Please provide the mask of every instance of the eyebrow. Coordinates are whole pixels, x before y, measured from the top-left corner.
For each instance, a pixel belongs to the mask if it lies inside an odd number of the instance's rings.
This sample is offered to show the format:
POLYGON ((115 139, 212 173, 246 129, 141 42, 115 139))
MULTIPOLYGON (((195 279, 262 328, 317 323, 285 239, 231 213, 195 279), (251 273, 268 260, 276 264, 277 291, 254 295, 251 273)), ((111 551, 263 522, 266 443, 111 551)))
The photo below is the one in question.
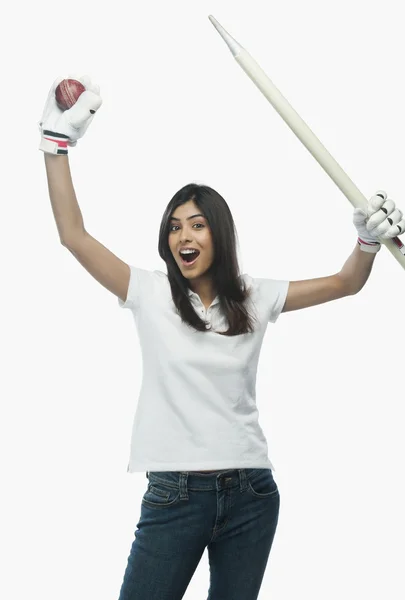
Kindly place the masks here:
MULTIPOLYGON (((186 220, 190 220, 196 217, 201 217, 205 218, 205 216, 203 214, 199 213, 194 215, 193 215, 187 218, 186 220)), ((171 217, 170 220, 180 221, 181 219, 173 217, 171 217)))

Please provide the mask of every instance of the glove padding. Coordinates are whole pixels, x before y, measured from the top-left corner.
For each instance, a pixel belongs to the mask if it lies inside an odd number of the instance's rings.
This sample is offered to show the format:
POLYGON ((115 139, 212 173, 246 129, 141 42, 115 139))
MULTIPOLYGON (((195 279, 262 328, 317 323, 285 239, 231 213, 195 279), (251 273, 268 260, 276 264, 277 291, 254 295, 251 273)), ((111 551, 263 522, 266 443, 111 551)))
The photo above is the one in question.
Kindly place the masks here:
POLYGON ((358 232, 360 245, 362 249, 370 252, 376 252, 380 247, 379 238, 384 239, 390 239, 402 234, 405 230, 405 221, 402 211, 396 208, 394 201, 388 198, 385 191, 379 190, 368 202, 367 209, 355 208, 353 216, 353 222, 358 232), (363 241, 365 245, 361 244, 363 241))
POLYGON ((92 83, 90 77, 84 76, 68 75, 68 79, 75 79, 81 82, 84 86, 85 90, 80 96, 77 101, 70 109, 63 111, 57 106, 55 95, 55 90, 64 77, 60 77, 54 81, 48 95, 42 117, 38 124, 41 135, 44 136, 44 131, 48 131, 69 137, 67 144, 72 147, 76 146, 77 140, 81 138, 87 130, 94 117, 96 112, 102 104, 102 100, 99 94, 100 90, 99 86, 92 83))

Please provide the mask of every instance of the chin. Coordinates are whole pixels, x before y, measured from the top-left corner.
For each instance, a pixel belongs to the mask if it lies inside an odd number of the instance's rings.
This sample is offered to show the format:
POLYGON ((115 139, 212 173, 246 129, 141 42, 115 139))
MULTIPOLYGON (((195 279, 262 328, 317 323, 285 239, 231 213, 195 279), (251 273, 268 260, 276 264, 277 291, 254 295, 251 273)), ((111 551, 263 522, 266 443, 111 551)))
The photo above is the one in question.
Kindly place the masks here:
POLYGON ((194 270, 189 270, 180 268, 180 270, 183 276, 187 279, 193 279, 201 277, 205 272, 206 271, 202 269, 194 270))
POLYGON ((196 278, 194 277, 199 277, 201 274, 198 272, 193 272, 189 271, 181 270, 182 275, 186 278, 189 279, 196 278))

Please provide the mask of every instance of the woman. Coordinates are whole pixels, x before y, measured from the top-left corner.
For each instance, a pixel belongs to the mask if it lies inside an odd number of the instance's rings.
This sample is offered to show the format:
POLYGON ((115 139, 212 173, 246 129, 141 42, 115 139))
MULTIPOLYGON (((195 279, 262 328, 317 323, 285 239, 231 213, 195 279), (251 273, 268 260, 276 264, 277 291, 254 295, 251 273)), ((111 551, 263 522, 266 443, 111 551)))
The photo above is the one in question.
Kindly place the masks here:
POLYGON ((70 110, 62 113, 56 105, 53 92, 62 79, 54 81, 39 127, 42 135, 40 149, 44 151, 50 198, 61 242, 100 283, 117 296, 120 307, 131 309, 138 329, 143 356, 143 380, 132 436, 129 472, 146 471, 149 482, 142 500, 141 513, 120 593, 120 600, 181 600, 206 548, 210 565, 210 600, 252 600, 258 596, 278 522, 280 497, 267 454, 267 444, 259 424, 255 398, 256 371, 261 347, 268 322, 274 323, 282 312, 300 309, 355 294, 365 285, 380 245, 378 236, 390 238, 405 231, 404 217, 383 191, 370 199, 367 213, 356 208, 353 220, 358 232, 356 247, 338 274, 322 278, 292 282, 255 278, 239 274, 234 223, 226 201, 212 188, 191 183, 178 191, 168 205, 161 222, 158 252, 167 265, 167 274, 127 265, 86 232, 73 187, 68 160, 68 150, 84 134, 102 102, 97 88, 87 77, 79 78, 87 90, 70 110))

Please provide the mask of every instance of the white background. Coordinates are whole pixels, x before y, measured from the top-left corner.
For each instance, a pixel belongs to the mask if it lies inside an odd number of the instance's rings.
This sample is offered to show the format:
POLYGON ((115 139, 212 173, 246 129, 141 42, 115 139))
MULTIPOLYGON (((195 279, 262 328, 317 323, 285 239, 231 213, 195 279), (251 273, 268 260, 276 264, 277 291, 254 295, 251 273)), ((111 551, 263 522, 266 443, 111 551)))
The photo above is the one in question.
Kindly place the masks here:
MULTIPOLYGON (((2 270, 1 353, 1 566, 0 596, 9 600, 36 598, 57 600, 117 600, 147 483, 144 473, 127 474, 131 428, 141 382, 141 356, 131 312, 119 309, 117 299, 92 278, 60 243, 50 204, 37 124, 53 80, 68 73, 87 74, 100 86, 103 105, 85 136, 69 154, 73 180, 87 230, 122 259, 141 268, 166 270, 157 252, 158 229, 165 207, 176 191, 191 180, 210 185, 223 195, 233 212, 239 236, 241 269, 253 276, 296 280, 337 273, 356 245, 351 205, 242 70, 208 19, 210 13, 245 47, 367 198, 382 188, 405 211, 403 160, 404 119, 403 59, 405 47, 401 4, 395 0, 371 3, 365 0, 257 2, 214 1, 130 2, 38 2, 9 4, 2 22, 2 210, 0 243, 2 270)), ((367 286, 355 297, 281 316, 276 325, 269 325, 262 351, 257 382, 258 407, 281 497, 279 525, 259 597, 283 600, 300 597, 317 599, 404 598, 404 517, 403 360, 405 272, 385 247, 381 249, 367 286)), ((205 600, 210 583, 206 552, 183 598, 205 600)))

